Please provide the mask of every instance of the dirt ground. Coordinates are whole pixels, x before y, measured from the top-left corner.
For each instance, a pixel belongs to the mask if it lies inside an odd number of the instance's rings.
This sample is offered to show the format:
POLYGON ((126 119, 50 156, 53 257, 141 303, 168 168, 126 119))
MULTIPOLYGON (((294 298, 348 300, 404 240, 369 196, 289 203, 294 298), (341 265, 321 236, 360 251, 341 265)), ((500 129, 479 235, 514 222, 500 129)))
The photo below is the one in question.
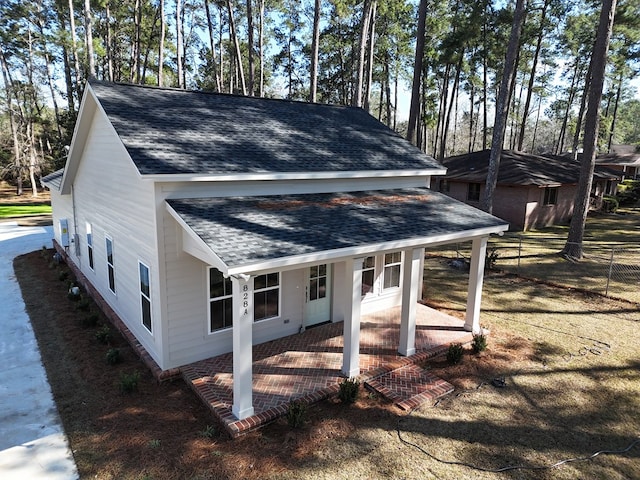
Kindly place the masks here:
MULTIPOLYGON (((406 414, 394 406, 362 390, 357 404, 348 407, 333 399, 308 407, 307 420, 302 428, 292 429, 283 418, 262 429, 235 440, 228 438, 211 414, 182 381, 158 384, 123 339, 112 329, 109 345, 99 343, 95 335, 106 322, 92 302, 89 313, 78 309, 79 303, 67 299, 69 276, 68 268, 52 263, 53 250, 44 250, 18 257, 13 264, 39 344, 49 379, 81 478, 112 479, 156 478, 161 479, 215 479, 276 478, 280 475, 289 475, 309 461, 316 451, 355 434, 360 427, 386 425, 392 432, 400 418, 406 414), (121 392, 121 377, 135 372, 140 375, 137 391, 127 394, 121 392), (122 353, 123 362, 110 366, 106 360, 107 352, 115 347, 122 353), (100 315, 96 326, 83 325, 92 313, 100 315)), ((477 356, 467 356, 461 365, 451 367, 437 360, 429 367, 462 390, 477 385, 478 378, 502 370, 517 357, 532 353, 523 340, 508 339, 500 343, 514 348, 498 347, 477 356)))

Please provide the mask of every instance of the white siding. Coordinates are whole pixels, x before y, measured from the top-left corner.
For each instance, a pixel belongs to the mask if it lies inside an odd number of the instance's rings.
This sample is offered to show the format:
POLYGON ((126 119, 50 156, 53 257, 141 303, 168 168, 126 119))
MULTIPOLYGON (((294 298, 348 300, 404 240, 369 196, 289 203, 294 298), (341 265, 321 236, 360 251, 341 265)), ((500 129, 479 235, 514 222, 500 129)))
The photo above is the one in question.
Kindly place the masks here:
POLYGON ((324 180, 273 181, 235 182, 194 182, 189 184, 181 183, 163 183, 161 188, 162 194, 165 198, 188 198, 242 196, 273 195, 285 195, 312 193, 326 193, 371 190, 424 187, 429 185, 429 177, 401 177, 324 180))
MULTIPOLYGON (((179 250, 179 240, 181 233, 181 228, 165 210, 163 214, 163 237, 164 243, 166 316, 168 349, 167 363, 164 368, 171 368, 232 351, 232 330, 228 329, 208 334, 208 284, 207 271, 208 265, 193 257, 179 250)), ((281 272, 280 285, 281 304, 279 317, 254 322, 253 343, 257 344, 299 332, 302 324, 304 295, 304 270, 281 272)))
MULTIPOLYGON (((80 244, 78 256, 73 245, 70 249, 71 258, 161 367, 166 368, 162 361, 162 340, 160 324, 158 274, 153 197, 153 183, 141 181, 136 169, 109 123, 99 111, 93 118, 86 145, 74 181, 71 195, 64 196, 64 213, 56 212, 55 216, 67 214, 70 206, 69 225, 71 235, 76 233, 80 244), (138 267, 139 260, 149 266, 151 278, 151 296, 153 315, 153 335, 142 325, 140 305, 138 267), (116 293, 110 291, 108 281, 105 240, 107 236, 113 240, 116 293), (94 255, 94 270, 89 269, 86 246, 86 222, 92 225, 94 255)), ((59 208, 56 200, 54 211, 59 208)))

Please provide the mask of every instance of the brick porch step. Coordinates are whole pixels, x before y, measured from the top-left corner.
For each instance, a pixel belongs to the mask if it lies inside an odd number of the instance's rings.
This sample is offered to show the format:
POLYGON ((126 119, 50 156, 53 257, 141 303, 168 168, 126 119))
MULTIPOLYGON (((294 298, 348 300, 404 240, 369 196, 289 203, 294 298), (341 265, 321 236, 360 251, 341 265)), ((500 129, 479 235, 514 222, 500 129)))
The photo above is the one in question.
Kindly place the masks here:
POLYGON ((452 392, 455 388, 451 384, 431 374, 416 364, 410 364, 379 376, 365 382, 365 387, 374 391, 393 402, 400 408, 404 410, 413 409, 427 402, 433 402, 437 399, 452 392))

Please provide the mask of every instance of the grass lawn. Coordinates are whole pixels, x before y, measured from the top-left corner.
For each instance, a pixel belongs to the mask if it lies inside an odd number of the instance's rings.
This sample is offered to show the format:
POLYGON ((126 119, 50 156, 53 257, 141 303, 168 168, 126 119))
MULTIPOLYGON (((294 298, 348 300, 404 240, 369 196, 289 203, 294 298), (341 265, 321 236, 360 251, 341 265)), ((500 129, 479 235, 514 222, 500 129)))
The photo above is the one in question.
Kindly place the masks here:
POLYGON ((46 204, 35 204, 27 205, 23 204, 13 205, 8 205, 4 204, 0 206, 0 219, 12 218, 16 217, 38 215, 48 215, 52 213, 51 206, 46 204))
MULTIPOLYGON (((490 252, 494 248, 497 255, 496 267, 528 278, 539 279, 563 285, 580 288, 640 303, 640 245, 637 240, 640 236, 640 207, 621 209, 618 213, 610 214, 592 213, 587 220, 583 244, 585 258, 579 262, 572 262, 563 258, 559 254, 565 244, 568 234, 568 226, 561 225, 527 232, 507 232, 501 237, 492 236, 487 247, 490 252), (606 281, 611 272, 611 280, 606 281)), ((444 246, 428 252, 455 258, 458 254, 468 260, 472 244, 468 243, 444 246)))

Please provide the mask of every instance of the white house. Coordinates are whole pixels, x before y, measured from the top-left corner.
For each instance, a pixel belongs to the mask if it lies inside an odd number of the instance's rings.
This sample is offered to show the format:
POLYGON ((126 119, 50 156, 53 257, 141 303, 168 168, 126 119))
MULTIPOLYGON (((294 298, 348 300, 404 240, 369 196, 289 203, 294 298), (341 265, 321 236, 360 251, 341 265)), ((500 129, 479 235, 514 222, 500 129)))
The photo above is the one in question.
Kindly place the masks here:
POLYGON ((234 415, 240 419, 252 415, 252 345, 293 334, 321 322, 344 322, 343 374, 351 378, 359 373, 359 315, 402 304, 400 354, 414 354, 416 302, 420 299, 425 248, 449 242, 474 241, 465 329, 479 331, 479 310, 487 236, 507 230, 505 222, 428 188, 431 176, 446 173, 442 166, 362 110, 357 108, 97 82, 87 84, 65 168, 44 179, 51 191, 56 244, 93 293, 123 323, 160 371, 168 371, 198 360, 233 351, 234 415))

